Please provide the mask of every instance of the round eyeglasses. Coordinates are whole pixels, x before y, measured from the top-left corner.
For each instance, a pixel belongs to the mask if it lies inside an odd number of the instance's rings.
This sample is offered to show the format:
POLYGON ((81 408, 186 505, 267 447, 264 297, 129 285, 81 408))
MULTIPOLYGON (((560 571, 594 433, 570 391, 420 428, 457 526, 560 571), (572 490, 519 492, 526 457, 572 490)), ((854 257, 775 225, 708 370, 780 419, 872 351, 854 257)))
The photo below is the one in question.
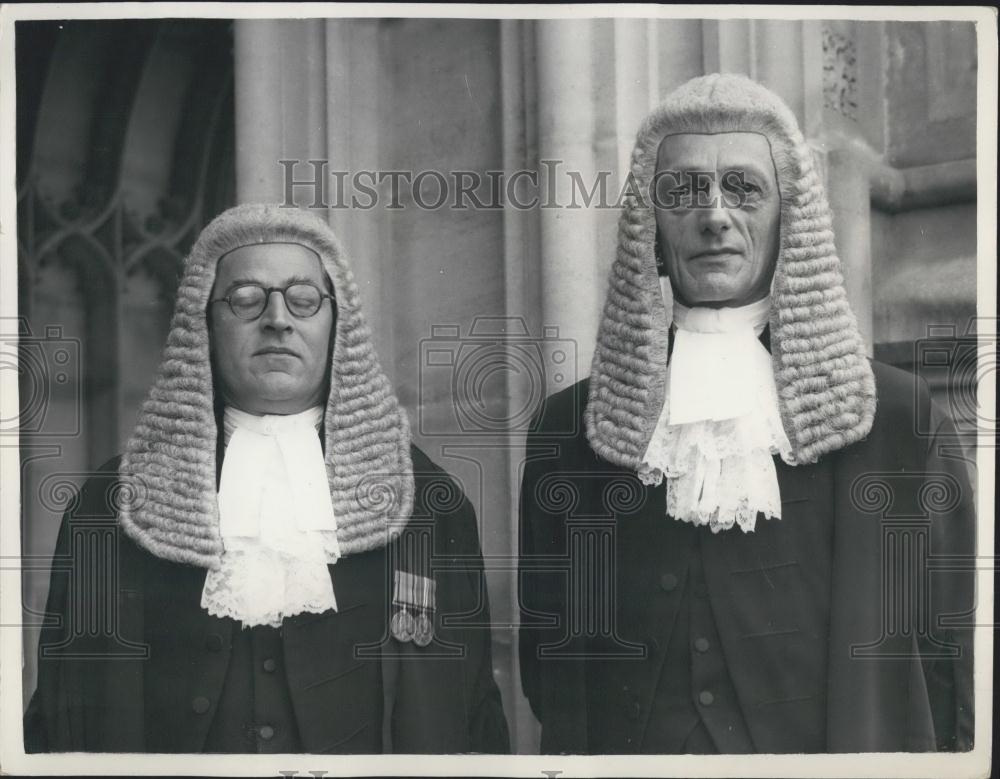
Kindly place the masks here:
POLYGON ((233 289, 227 296, 211 300, 210 303, 226 302, 235 316, 241 320, 257 320, 267 308, 271 295, 276 292, 282 295, 287 310, 296 318, 308 318, 314 316, 319 310, 325 298, 333 300, 333 296, 320 290, 317 286, 309 282, 295 282, 283 288, 277 287, 267 287, 257 284, 243 284, 233 289))

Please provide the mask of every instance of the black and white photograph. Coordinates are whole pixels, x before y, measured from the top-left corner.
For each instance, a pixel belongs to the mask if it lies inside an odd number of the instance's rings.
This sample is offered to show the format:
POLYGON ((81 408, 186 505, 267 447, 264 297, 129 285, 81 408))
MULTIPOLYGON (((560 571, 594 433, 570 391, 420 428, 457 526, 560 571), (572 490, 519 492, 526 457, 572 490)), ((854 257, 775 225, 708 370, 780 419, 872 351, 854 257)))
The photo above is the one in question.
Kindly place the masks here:
POLYGON ((174 3, 24 4, 0 7, 0 773, 25 775, 518 776, 838 776, 989 777, 992 751, 996 400, 997 12, 986 7, 174 3))

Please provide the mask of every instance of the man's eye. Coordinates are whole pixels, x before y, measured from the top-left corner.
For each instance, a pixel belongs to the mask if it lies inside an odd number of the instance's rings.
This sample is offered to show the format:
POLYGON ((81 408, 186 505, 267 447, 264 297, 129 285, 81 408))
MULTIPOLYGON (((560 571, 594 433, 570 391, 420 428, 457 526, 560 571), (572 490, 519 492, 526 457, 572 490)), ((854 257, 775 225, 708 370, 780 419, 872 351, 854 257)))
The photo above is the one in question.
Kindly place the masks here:
POLYGON ((759 193, 762 191, 760 187, 750 182, 738 179, 734 179, 728 182, 728 187, 731 191, 740 192, 746 194, 754 194, 759 193))
POLYGON ((257 288, 250 287, 248 288, 240 288, 234 291, 231 295, 231 301, 233 305, 244 306, 252 306, 257 304, 263 295, 263 291, 257 288))

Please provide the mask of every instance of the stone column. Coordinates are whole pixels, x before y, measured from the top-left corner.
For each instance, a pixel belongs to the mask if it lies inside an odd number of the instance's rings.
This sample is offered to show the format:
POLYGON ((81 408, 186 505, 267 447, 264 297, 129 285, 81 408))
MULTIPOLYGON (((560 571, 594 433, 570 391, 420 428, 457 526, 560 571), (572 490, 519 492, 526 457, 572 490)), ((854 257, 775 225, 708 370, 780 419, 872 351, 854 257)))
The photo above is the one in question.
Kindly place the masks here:
POLYGON ((352 176, 361 169, 377 171, 379 160, 378 20, 267 20, 245 19, 235 21, 236 188, 238 202, 276 202, 314 209, 330 223, 347 250, 384 369, 392 377, 395 368, 392 349, 392 322, 385 317, 392 308, 389 285, 382 284, 382 275, 390 271, 382 259, 386 254, 382 208, 350 209, 352 176))
POLYGON ((583 208, 579 190, 574 193, 570 174, 577 175, 589 191, 596 179, 594 152, 595 105, 591 72, 591 57, 594 21, 590 20, 542 20, 536 26, 538 102, 538 132, 541 200, 542 326, 558 328, 558 337, 575 340, 577 350, 576 369, 578 378, 587 375, 594 346, 599 313, 606 282, 595 248, 597 238, 593 208, 583 208))
POLYGON ((704 73, 704 39, 701 19, 669 19, 650 22, 655 31, 652 53, 654 61, 653 66, 657 72, 657 85, 656 102, 662 100, 669 92, 688 80, 704 73))
MULTIPOLYGON (((322 20, 272 20, 240 19, 234 25, 236 161, 236 188, 238 202, 284 202, 286 170, 280 160, 295 160, 301 163, 292 169, 297 180, 313 179, 314 170, 325 187, 328 183, 308 160, 326 160, 326 85, 324 29, 322 20)), ((308 207, 317 201, 309 187, 298 187, 295 202, 308 207)), ((325 196, 318 199, 318 205, 326 201, 325 196)))
POLYGON ((729 19, 725 20, 702 20, 703 56, 704 73, 742 73, 752 78, 756 77, 755 39, 753 33, 755 21, 742 19, 729 19))
POLYGON ((382 112, 392 93, 385 86, 381 54, 380 19, 332 19, 323 21, 325 33, 325 96, 323 102, 327 112, 325 143, 329 191, 330 223, 348 251, 366 316, 374 335, 377 352, 390 379, 394 379, 395 368, 392 313, 395 305, 391 245, 386 215, 382 203, 374 208, 351 208, 352 197, 367 205, 368 198, 354 188, 353 181, 369 183, 369 173, 375 174, 389 164, 384 155, 382 112))
POLYGON ((804 128, 805 110, 804 83, 804 56, 802 34, 802 22, 789 20, 756 20, 753 29, 756 59, 755 70, 758 81, 782 97, 798 120, 800 128, 804 128))
POLYGON ((614 70, 615 92, 615 114, 618 155, 618 176, 611 177, 622 183, 625 173, 629 170, 631 153, 639 124, 651 108, 656 97, 658 82, 652 67, 651 46, 656 30, 646 19, 614 19, 613 23, 614 45, 616 66, 614 70))
POLYGON ((802 22, 802 36, 805 131, 810 142, 825 161, 825 183, 833 217, 835 244, 841 261, 847 295, 869 355, 873 348, 871 180, 875 162, 880 159, 880 150, 872 147, 870 137, 879 135, 870 126, 882 109, 876 92, 866 97, 857 87, 860 79, 859 61, 870 62, 865 71, 869 78, 879 78, 880 67, 875 66, 879 41, 862 39, 858 24, 850 21, 829 22, 802 22))
POLYGON ((860 332, 866 344, 868 355, 872 353, 873 314, 872 303, 871 214, 869 174, 859 154, 849 148, 831 150, 827 155, 828 171, 827 192, 833 215, 833 226, 836 246, 842 266, 848 300, 857 319, 860 332))

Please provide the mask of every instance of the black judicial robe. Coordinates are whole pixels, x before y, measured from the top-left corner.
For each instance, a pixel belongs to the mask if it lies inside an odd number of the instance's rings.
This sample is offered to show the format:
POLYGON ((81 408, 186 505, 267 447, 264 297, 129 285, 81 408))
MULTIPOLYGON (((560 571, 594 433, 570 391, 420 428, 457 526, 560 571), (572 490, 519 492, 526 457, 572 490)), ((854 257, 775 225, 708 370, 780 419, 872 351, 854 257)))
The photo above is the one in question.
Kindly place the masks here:
MULTIPOLYGON (((925 383, 902 371, 873 362, 878 404, 873 428, 866 439, 805 466, 776 465, 782 501, 782 520, 759 520, 756 534, 703 536, 701 561, 722 650, 755 751, 767 753, 803 752, 818 741, 829 752, 969 750, 973 739, 972 630, 973 580, 969 569, 975 550, 975 514, 966 465, 952 425, 932 403, 925 383), (828 625, 815 627, 815 604, 827 597, 828 625), (811 568, 820 558, 829 560, 826 583, 811 568), (913 567, 893 565, 906 558, 913 567)), ((633 473, 601 459, 588 445, 582 416, 589 392, 586 380, 548 399, 529 437, 521 492, 520 657, 523 690, 542 726, 541 750, 550 753, 633 753, 658 736, 647 732, 665 649, 669 646, 678 608, 677 553, 668 544, 663 486, 645 487, 633 473)))
MULTIPOLYGON (((412 447, 415 487, 413 516, 402 535, 389 546, 344 558, 329 567, 339 610, 287 618, 282 625, 283 659, 302 752, 311 753, 505 753, 510 743, 500 695, 493 678, 489 611, 475 513, 458 486, 419 449, 412 447), (390 636, 394 575, 398 569, 434 578, 436 584, 435 639, 428 647, 397 641, 390 636)), ((209 615, 199 606, 206 570, 160 559, 137 546, 118 526, 115 511, 118 460, 87 482, 74 506, 65 514, 57 543, 46 620, 40 639, 38 685, 24 718, 26 752, 49 751, 200 753, 204 749, 225 679, 238 622, 209 615)))

